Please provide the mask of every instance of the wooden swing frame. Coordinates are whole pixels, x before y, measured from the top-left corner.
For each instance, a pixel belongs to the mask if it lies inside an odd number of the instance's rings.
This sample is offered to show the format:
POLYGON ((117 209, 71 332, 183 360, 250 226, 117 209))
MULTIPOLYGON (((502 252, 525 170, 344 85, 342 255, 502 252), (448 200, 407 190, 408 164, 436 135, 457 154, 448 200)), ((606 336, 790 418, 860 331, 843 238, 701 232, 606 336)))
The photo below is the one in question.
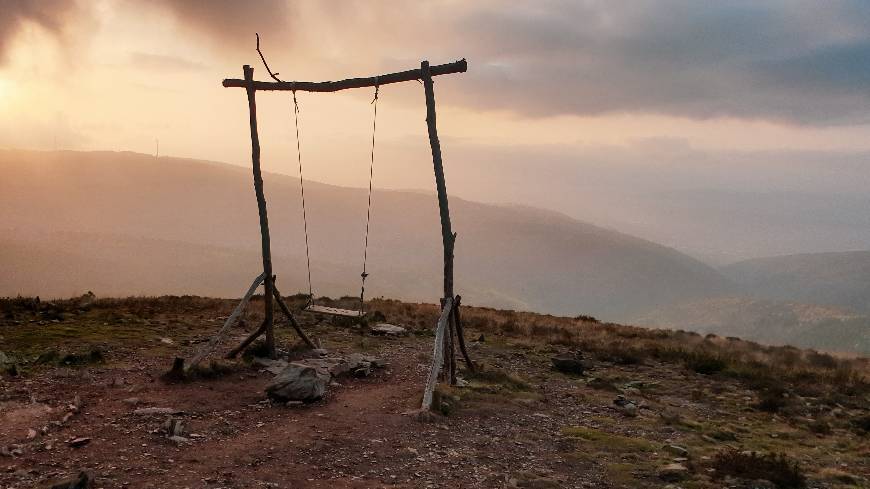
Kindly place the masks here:
POLYGON ((243 65, 243 79, 226 79, 221 83, 225 87, 244 88, 247 94, 252 150, 253 183, 258 206, 262 248, 263 273, 256 278, 246 294, 219 332, 190 363, 189 368, 197 363, 215 348, 220 340, 237 320, 256 288, 263 282, 265 318, 260 327, 227 356, 234 356, 260 335, 265 333, 267 350, 272 358, 276 357, 274 334, 274 302, 278 305, 290 323, 305 342, 313 348, 313 343, 307 338, 276 289, 272 269, 271 248, 267 209, 260 161, 261 157, 257 122, 256 91, 279 91, 334 92, 350 89, 381 86, 400 82, 423 81, 426 105, 426 120, 434 170, 441 225, 443 252, 443 297, 441 301, 441 313, 437 322, 432 364, 423 397, 423 409, 431 408, 434 388, 438 378, 456 384, 456 369, 454 340, 456 336, 467 367, 473 371, 474 367, 467 353, 459 312, 460 297, 454 295, 454 247, 457 234, 452 231, 440 143, 437 132, 433 77, 466 72, 468 63, 463 59, 456 62, 432 66, 426 61, 421 62, 420 68, 375 76, 322 82, 280 81, 270 72, 275 81, 257 81, 253 79, 254 68, 249 65, 243 65))

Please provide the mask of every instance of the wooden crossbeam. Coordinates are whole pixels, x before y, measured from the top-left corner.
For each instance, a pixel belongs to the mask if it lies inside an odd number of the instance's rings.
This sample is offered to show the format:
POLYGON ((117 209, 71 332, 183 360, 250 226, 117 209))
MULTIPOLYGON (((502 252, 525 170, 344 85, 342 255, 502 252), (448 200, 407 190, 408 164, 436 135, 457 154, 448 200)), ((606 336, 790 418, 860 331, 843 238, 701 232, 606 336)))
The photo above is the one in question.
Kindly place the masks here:
MULTIPOLYGON (((424 74, 420 68, 410 70, 368 77, 353 78, 337 81, 314 82, 296 81, 271 82, 263 81, 249 81, 242 79, 224 79, 222 85, 228 87, 247 88, 249 83, 253 84, 253 90, 275 91, 334 92, 349 89, 371 87, 424 79, 424 74)), ((463 59, 458 61, 429 67, 429 76, 435 76, 467 72, 467 61, 463 59)))

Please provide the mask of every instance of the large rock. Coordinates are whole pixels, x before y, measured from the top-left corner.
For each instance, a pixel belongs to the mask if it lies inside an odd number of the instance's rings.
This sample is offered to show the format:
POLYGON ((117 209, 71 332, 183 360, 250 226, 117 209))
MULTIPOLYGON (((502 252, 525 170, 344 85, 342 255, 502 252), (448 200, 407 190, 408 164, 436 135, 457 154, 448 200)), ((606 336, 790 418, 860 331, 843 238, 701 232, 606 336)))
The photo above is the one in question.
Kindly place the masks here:
POLYGON ((576 352, 572 353, 564 353, 551 357, 551 361, 556 369, 562 372, 582 375, 585 370, 585 364, 580 352, 576 352))
POLYGON ((270 397, 283 401, 299 401, 310 402, 320 399, 323 395, 330 380, 330 374, 312 366, 300 363, 291 363, 282 371, 267 385, 265 390, 270 397))
POLYGON ((364 377, 370 375, 373 369, 385 368, 388 364, 381 359, 357 353, 354 353, 346 357, 332 357, 312 359, 308 359, 297 362, 298 364, 310 366, 314 368, 319 372, 335 378, 347 376, 364 377))
POLYGON ((658 469, 657 474, 659 478, 667 482, 678 482, 687 478, 689 474, 689 471, 687 467, 678 463, 672 463, 661 467, 658 469))

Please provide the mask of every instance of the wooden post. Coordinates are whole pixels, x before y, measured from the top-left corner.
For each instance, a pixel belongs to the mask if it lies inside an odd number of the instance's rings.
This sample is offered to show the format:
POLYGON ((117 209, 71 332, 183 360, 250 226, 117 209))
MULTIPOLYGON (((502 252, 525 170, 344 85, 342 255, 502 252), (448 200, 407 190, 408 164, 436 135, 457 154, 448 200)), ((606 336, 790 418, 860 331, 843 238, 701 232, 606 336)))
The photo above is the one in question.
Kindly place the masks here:
POLYGON ((260 148, 257 125, 257 119, 255 95, 256 91, 253 78, 253 67, 244 64, 243 69, 249 108, 251 138, 252 144, 252 161, 254 184, 258 206, 262 245, 263 272, 265 276, 264 283, 264 299, 265 317, 263 325, 265 329, 267 349, 271 358, 276 358, 273 324, 273 291, 274 285, 273 280, 267 210, 260 164, 260 148))
MULTIPOLYGON (((420 71, 424 87, 427 111, 426 119, 434 169, 441 222, 444 266, 443 289, 443 298, 452 301, 453 297, 453 254, 456 235, 452 231, 443 165, 440 144, 437 132, 434 91, 434 86, 428 61, 422 61, 420 71)), ((454 354, 452 341, 448 339, 449 345, 445 350, 444 365, 450 367, 454 354)), ((448 327, 452 328, 453 323, 451 320, 448 327)), ((452 371, 448 377, 453 378, 452 371)), ((450 338, 452 332, 445 337, 450 338)))

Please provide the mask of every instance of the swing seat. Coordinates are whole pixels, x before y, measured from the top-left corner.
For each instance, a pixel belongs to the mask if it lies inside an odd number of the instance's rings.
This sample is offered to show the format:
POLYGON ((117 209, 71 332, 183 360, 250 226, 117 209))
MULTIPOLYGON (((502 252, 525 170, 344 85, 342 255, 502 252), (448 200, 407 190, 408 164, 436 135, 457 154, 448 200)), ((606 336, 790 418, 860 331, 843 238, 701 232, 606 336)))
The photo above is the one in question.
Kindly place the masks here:
POLYGON ((345 309, 312 304, 310 304, 302 310, 312 313, 343 317, 360 318, 366 315, 364 311, 345 309))

